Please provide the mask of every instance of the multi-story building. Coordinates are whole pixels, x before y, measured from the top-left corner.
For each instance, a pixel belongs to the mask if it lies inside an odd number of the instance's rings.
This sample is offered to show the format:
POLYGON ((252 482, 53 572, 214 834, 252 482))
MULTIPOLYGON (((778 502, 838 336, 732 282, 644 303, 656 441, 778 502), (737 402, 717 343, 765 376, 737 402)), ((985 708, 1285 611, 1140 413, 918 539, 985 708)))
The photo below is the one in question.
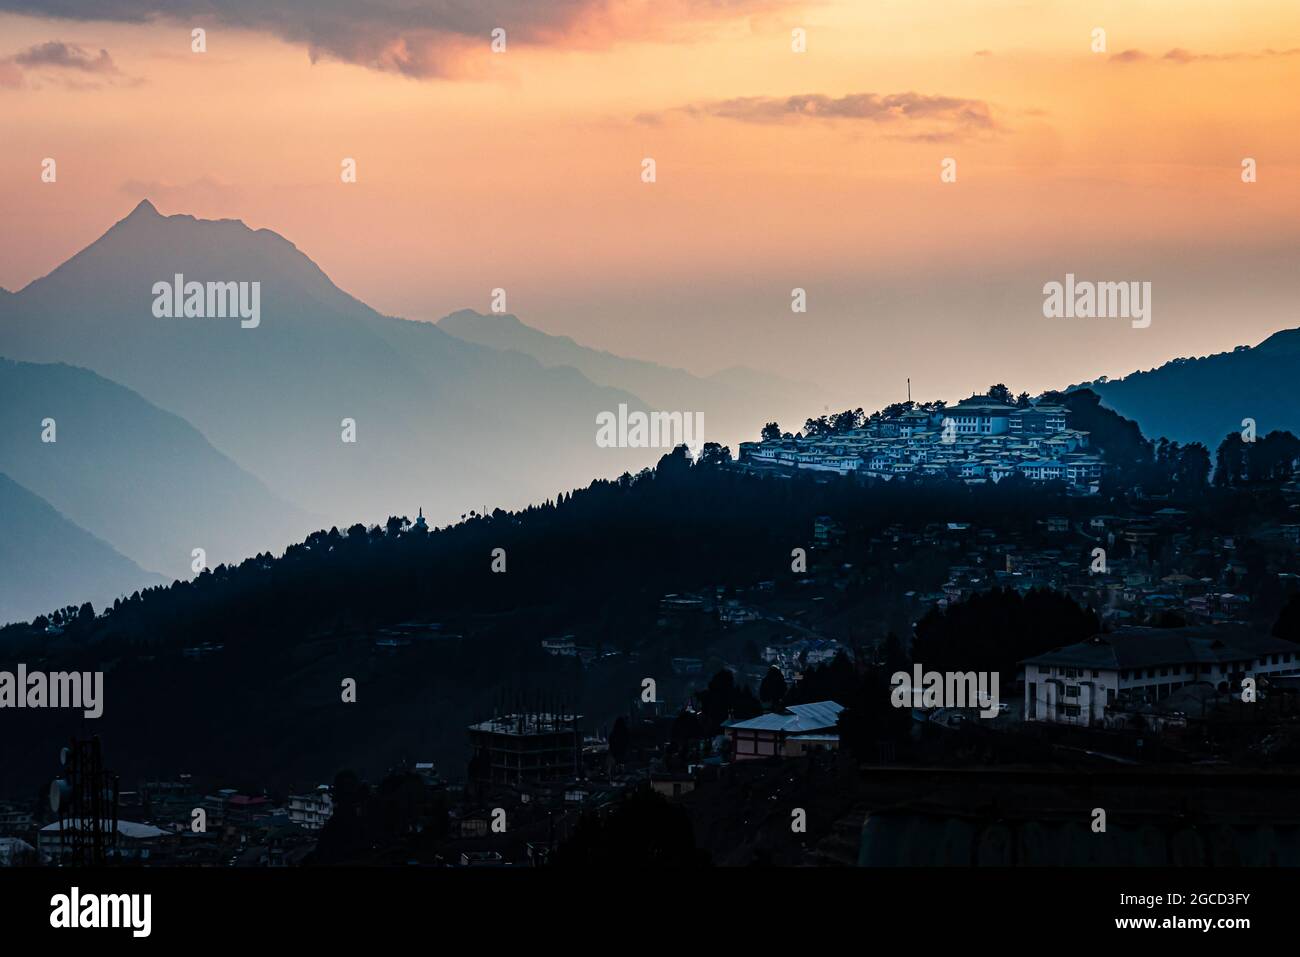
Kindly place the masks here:
POLYGON ((1061 406, 1041 404, 1027 408, 1015 410, 1008 418, 1008 432, 1021 435, 1034 435, 1053 434, 1065 431, 1069 410, 1061 406))
POLYGON ((289 796, 287 806, 289 821, 308 830, 320 830, 332 815, 333 806, 331 789, 326 785, 321 785, 313 791, 289 796))
POLYGON ((1139 627, 1127 628, 1054 650, 1021 662, 1024 668, 1024 712, 1025 720, 1083 726, 1105 726, 1108 713, 1134 703, 1158 701, 1187 685, 1204 684, 1224 693, 1240 688, 1243 678, 1300 673, 1300 645, 1240 627, 1205 626, 1163 629, 1139 627))
POLYGON ((1016 412, 1015 407, 993 399, 987 396, 973 396, 957 403, 939 413, 941 425, 953 424, 947 428, 951 431, 954 426, 957 435, 999 435, 1008 432, 1011 418, 1016 412))
POLYGON ((471 775, 475 783, 516 787, 524 783, 566 779, 576 776, 579 770, 582 741, 579 725, 582 715, 541 712, 527 712, 500 716, 469 726, 468 733, 474 756, 470 766, 471 775))

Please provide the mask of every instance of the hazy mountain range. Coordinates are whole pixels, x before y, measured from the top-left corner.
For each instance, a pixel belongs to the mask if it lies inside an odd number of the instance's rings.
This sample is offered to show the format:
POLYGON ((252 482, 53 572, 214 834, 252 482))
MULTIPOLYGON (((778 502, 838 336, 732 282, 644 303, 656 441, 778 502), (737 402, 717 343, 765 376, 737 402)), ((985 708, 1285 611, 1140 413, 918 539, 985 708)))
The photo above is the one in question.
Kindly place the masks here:
POLYGON ((439 320, 438 327, 464 340, 496 349, 528 354, 546 367, 572 367, 598 385, 621 388, 633 393, 657 410, 702 411, 708 437, 734 449, 739 441, 755 439, 763 423, 756 421, 756 416, 777 420, 793 431, 810 415, 819 414, 828 399, 817 385, 793 382, 764 372, 738 367, 700 378, 686 371, 581 346, 569 337, 553 336, 528 326, 511 314, 485 314, 463 309, 439 320))
POLYGON ((165 583, 161 577, 148 573, 100 539, 65 518, 53 506, 0 472, 0 514, 3 518, 3 531, 0 535, 0 621, 27 620, 60 607, 91 601, 96 612, 119 596, 141 588, 165 583))
POLYGON ((274 495, 260 482, 216 450, 187 422, 150 404, 135 393, 88 370, 61 364, 30 364, 0 358, 0 469, 82 528, 107 541, 144 568, 168 576, 168 580, 191 577, 191 550, 203 547, 209 565, 239 561, 251 554, 280 546, 313 522, 306 513, 274 495), (52 420, 52 442, 42 441, 42 421, 52 420))
MULTIPOLYGON (((0 355, 11 360, 0 371, 0 466, 20 485, 148 571, 188 578, 191 549, 205 547, 209 566, 282 547, 319 527, 382 522, 391 514, 413 517, 420 507, 433 524, 453 521, 472 509, 517 508, 600 478, 653 465, 666 449, 597 448, 597 414, 619 409, 703 412, 705 438, 731 442, 755 435, 765 418, 806 405, 799 387, 759 373, 735 371, 708 379, 591 350, 526 328, 515 317, 480 317, 479 334, 509 318, 512 333, 481 345, 462 313, 447 318, 455 336, 438 325, 383 316, 341 290, 294 245, 270 230, 254 230, 235 220, 207 221, 184 215, 163 216, 145 200, 94 243, 16 293, 0 294, 0 355), (259 322, 245 329, 238 316, 159 318, 154 284, 181 281, 259 283, 259 322), (41 423, 56 420, 57 442, 41 443, 41 423), (346 419, 355 424, 355 442, 344 442, 346 419)), ((72 572, 54 566, 44 570, 55 580, 72 572)), ((0 620, 19 614, 0 603, 0 620)))

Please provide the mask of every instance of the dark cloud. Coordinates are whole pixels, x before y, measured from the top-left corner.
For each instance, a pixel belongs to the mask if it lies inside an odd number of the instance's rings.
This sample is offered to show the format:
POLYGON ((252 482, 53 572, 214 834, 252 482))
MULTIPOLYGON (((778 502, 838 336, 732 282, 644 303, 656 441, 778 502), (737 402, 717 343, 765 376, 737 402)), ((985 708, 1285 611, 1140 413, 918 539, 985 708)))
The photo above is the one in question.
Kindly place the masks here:
POLYGON ((1158 57, 1137 49, 1129 49, 1110 57, 1111 62, 1126 63, 1158 60, 1162 62, 1184 65, 1197 62, 1220 62, 1246 60, 1253 60, 1300 55, 1300 48, 1294 48, 1278 50, 1268 49, 1251 53, 1240 52, 1220 53, 1197 53, 1181 48, 1173 48, 1158 57))
POLYGON ((834 97, 823 94, 802 94, 784 97, 746 97, 689 105, 680 109, 686 114, 735 120, 753 123, 774 123, 819 120, 865 121, 888 128, 909 138, 927 141, 945 141, 976 133, 995 131, 998 127, 989 104, 979 100, 907 92, 892 94, 860 93, 834 97))
POLYGON ((32 47, 10 58, 10 62, 23 69, 42 68, 58 68, 96 74, 115 75, 120 73, 107 51, 101 48, 96 56, 80 46, 59 41, 50 41, 32 47))
POLYGON ((134 85, 142 81, 127 76, 117 67, 107 50, 101 49, 96 53, 76 44, 59 41, 47 41, 0 60, 0 87, 15 89, 24 88, 38 88, 47 83, 74 89, 96 89, 108 85, 134 85))
POLYGON ((137 23, 160 20, 210 28, 214 25, 261 31, 306 47, 313 61, 329 58, 415 77, 441 76, 455 71, 457 58, 471 43, 487 48, 493 28, 505 28, 508 43, 543 44, 566 40, 577 46, 600 47, 619 40, 668 36, 681 22, 720 21, 792 6, 794 0, 619 0, 325 0, 100 0, 92 5, 79 0, 0 0, 0 10, 57 18, 137 23))

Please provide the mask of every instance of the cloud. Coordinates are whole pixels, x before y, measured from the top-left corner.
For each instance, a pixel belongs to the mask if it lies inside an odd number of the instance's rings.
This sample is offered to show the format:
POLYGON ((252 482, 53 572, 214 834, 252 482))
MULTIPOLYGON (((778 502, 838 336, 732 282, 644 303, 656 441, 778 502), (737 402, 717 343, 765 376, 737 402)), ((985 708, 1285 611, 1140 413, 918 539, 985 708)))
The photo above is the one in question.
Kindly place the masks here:
POLYGON ((1294 48, 1278 50, 1268 49, 1251 53, 1246 52, 1214 53, 1197 53, 1181 48, 1173 48, 1158 57, 1137 49, 1130 49, 1109 57, 1110 61, 1120 63, 1132 63, 1146 61, 1157 61, 1182 65, 1198 62, 1214 61, 1218 62, 1265 59, 1300 55, 1300 48, 1294 48))
POLYGON ((688 105, 677 110, 689 115, 767 124, 818 120, 868 122, 888 129, 904 138, 933 142, 955 139, 974 134, 996 132, 999 128, 989 104, 980 100, 905 92, 892 94, 858 93, 835 97, 815 93, 778 97, 745 97, 688 105))
POLYGON ((212 29, 211 24, 262 32, 305 47, 311 60, 334 59, 383 71, 421 78, 456 74, 471 50, 487 52, 494 28, 506 29, 507 46, 564 44, 569 47, 602 48, 627 40, 690 38, 699 24, 720 23, 789 8, 800 0, 422 0, 342 0, 105 0, 91 5, 69 0, 0 0, 0 10, 53 18, 139 23, 163 20, 212 29))
POLYGON ((98 55, 94 56, 82 47, 60 41, 50 41, 32 47, 10 58, 11 62, 22 68, 57 68, 97 74, 116 75, 120 73, 106 49, 100 49, 98 55))
POLYGON ((125 76, 115 63, 106 49, 100 49, 96 54, 76 44, 59 41, 47 41, 0 60, 0 87, 17 89, 26 86, 40 86, 40 80, 45 79, 70 88, 91 89, 111 83, 135 83, 139 81, 125 76))

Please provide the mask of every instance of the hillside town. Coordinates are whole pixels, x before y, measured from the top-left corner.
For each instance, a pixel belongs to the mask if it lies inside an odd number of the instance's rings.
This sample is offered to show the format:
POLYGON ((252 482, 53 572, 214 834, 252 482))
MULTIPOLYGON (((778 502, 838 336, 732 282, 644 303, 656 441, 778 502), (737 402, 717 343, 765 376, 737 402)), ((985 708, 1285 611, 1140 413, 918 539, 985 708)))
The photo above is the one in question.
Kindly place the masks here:
POLYGON ((1103 467, 1102 458, 1089 449, 1089 433, 1069 428, 1069 409, 1055 405, 1028 403, 1022 408, 986 395, 975 395, 948 407, 938 404, 930 409, 908 405, 905 411, 872 417, 857 428, 818 434, 786 434, 740 444, 740 462, 754 468, 803 469, 886 480, 902 476, 915 476, 959 479, 970 484, 995 483, 1014 473, 1033 481, 1062 481, 1079 494, 1096 494, 1103 467))
MULTIPOLYGON (((1223 442, 1212 461, 1204 446, 1146 441, 1133 424, 1081 394, 1007 402, 993 391, 947 407, 901 404, 866 418, 855 412, 810 420, 800 436, 783 435, 772 422, 735 462, 721 449, 692 461, 684 447, 662 457, 657 468, 578 491, 521 515, 478 515, 449 531, 394 516, 384 526, 323 530, 285 553, 215 570, 203 587, 260 587, 269 571, 294 572, 304 595, 276 634, 258 639, 219 624, 173 630, 171 641, 125 647, 123 653, 182 687, 222 689, 253 660, 292 674, 285 711, 332 732, 305 734, 292 763, 255 745, 170 765, 136 760, 118 782, 112 826, 115 864, 262 867, 356 863, 458 868, 552 866, 636 855, 621 842, 630 832, 673 843, 681 863, 823 865, 943 863, 1011 852, 985 839, 1000 828, 1056 836, 1017 852, 1019 863, 1073 860, 1074 811, 1099 805, 1087 782, 1108 779, 1114 804, 1152 823, 1118 820, 1099 861, 1157 848, 1153 862, 1233 863, 1279 852, 1256 840, 1259 814, 1223 810, 1256 804, 1269 821, 1300 824, 1286 804, 1261 795, 1254 776, 1300 791, 1300 569, 1300 455, 1287 435, 1223 442), (910 672, 987 677, 997 701, 893 701, 890 676, 910 672), (456 559, 507 545, 515 571, 531 560, 518 529, 544 521, 552 544, 522 577, 456 559), (322 614, 322 602, 367 573, 379 597, 372 611, 322 614), (348 703, 328 704, 339 675, 360 675, 365 700, 392 709, 371 720, 348 703), (619 563, 589 549, 591 528, 624 527, 619 563), (1227 827, 1242 838, 1231 854, 1213 837, 1227 827), (1168 840, 1144 845, 1133 834, 1150 825, 1168 840), (807 813, 807 830, 790 830, 790 813, 807 813), (900 844, 901 832, 940 835, 900 844)), ((76 850, 51 806, 16 789, 0 796, 0 864, 58 865, 76 850)), ((93 629, 111 630, 161 599, 133 597, 102 617, 71 607, 9 630, 39 657, 81 654, 93 629)), ((119 723, 102 737, 106 764, 146 733, 119 723)), ((232 709, 219 724, 258 731, 257 718, 232 709)))
MULTIPOLYGON (((597 684, 630 687, 618 714, 586 715, 546 696, 515 695, 461 730, 465 764, 442 775, 433 761, 407 762, 366 783, 342 774, 331 784, 291 791, 201 786, 189 772, 143 782, 120 793, 115 854, 121 864, 278 867, 327 862, 370 846, 366 860, 450 867, 542 866, 577 839, 584 819, 603 819, 645 793, 688 812, 701 842, 742 803, 755 820, 709 847, 716 861, 836 864, 909 862, 888 852, 872 807, 908 808, 918 764, 966 768, 977 790, 992 785, 994 765, 1010 761, 1026 780, 1024 792, 1067 793, 1054 763, 1065 757, 1086 767, 1177 767, 1229 760, 1241 768, 1283 759, 1300 748, 1300 644, 1268 632, 1276 604, 1300 579, 1300 488, 1279 486, 1278 516, 1237 537, 1187 522, 1188 511, 1141 495, 1103 512, 1094 498, 1068 500, 1070 509, 1013 527, 955 521, 868 529, 822 514, 807 528, 808 568, 799 576, 662 594, 645 641, 613 648, 578 630, 535 639, 539 654, 579 669, 597 684), (985 720, 974 709, 914 707, 901 714, 903 731, 874 730, 880 740, 852 741, 844 715, 863 706, 854 685, 897 653, 914 654, 930 623, 978 601, 1056 594, 1096 613, 1097 629, 1081 639, 1014 660, 996 716, 985 720), (814 801, 807 789, 823 778, 841 789, 807 839, 791 840, 762 801, 814 801), (864 570, 893 582, 872 604, 879 626, 865 628, 857 611, 864 570), (341 807, 380 830, 349 841, 325 830, 341 807), (638 674, 660 677, 651 698, 631 693, 638 674), (1245 711, 1239 690, 1250 680, 1257 710, 1245 711), (869 782, 851 769, 873 766, 869 782)), ((474 639, 475 624, 467 619, 454 625, 417 620, 345 637, 379 669, 398 671, 446 658, 474 639)), ((58 822, 26 801, 0 806, 0 864, 57 864, 65 853, 58 822)), ((916 819, 946 816, 980 832, 972 797, 950 793, 916 819)), ((1176 796, 1162 785, 1128 797, 1160 815, 1176 796)), ((181 651, 194 668, 220 660, 226 649, 214 645, 199 655, 181 651)), ((1207 808, 1203 824, 1247 828, 1241 819, 1207 808)), ((1239 785, 1209 776, 1205 789, 1235 799, 1239 785)), ((1026 807, 1017 827, 1045 823, 1044 811, 1026 807)))

